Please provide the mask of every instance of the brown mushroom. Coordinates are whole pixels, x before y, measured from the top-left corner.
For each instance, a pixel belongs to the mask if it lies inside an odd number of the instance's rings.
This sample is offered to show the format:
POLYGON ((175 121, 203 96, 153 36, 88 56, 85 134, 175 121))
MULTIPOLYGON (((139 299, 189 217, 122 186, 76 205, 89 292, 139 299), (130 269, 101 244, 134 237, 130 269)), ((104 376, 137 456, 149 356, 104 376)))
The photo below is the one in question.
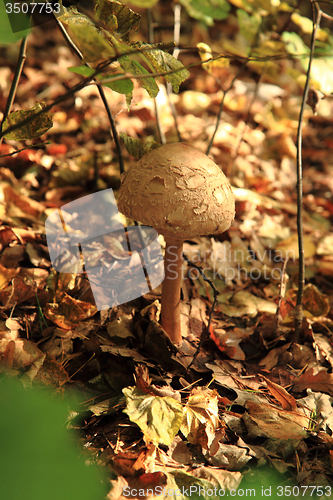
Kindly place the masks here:
POLYGON ((162 284, 161 313, 161 324, 173 343, 180 344, 182 340, 180 318, 180 296, 182 261, 181 257, 184 240, 204 235, 219 234, 229 229, 235 215, 235 206, 234 197, 230 184, 221 170, 209 157, 184 143, 167 144, 152 151, 142 157, 124 176, 119 193, 118 204, 119 210, 128 217, 154 228, 164 236, 166 242, 165 257, 165 277, 162 284))

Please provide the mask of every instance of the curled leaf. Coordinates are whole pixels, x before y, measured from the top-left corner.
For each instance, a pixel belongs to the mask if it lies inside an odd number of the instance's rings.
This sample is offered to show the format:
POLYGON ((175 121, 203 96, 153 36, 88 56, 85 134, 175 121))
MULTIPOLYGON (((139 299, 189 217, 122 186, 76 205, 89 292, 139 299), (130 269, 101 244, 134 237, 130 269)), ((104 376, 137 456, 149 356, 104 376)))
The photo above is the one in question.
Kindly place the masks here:
MULTIPOLYGON (((11 132, 5 135, 6 138, 10 140, 25 140, 39 137, 48 131, 53 125, 51 113, 43 113, 36 117, 26 124, 11 132)), ((41 101, 29 110, 20 110, 10 113, 4 122, 3 127, 3 132, 11 126, 18 124, 27 118, 31 117, 41 111, 46 107, 46 102, 41 101)))
POLYGON ((94 23, 85 15, 77 11, 76 7, 73 6, 67 9, 64 8, 64 13, 57 18, 69 27, 74 36, 75 41, 83 55, 86 62, 97 62, 114 56, 116 52, 102 31, 98 30, 94 23))
POLYGON ((139 49, 144 49, 144 55, 148 60, 155 70, 159 73, 166 73, 165 78, 172 86, 174 92, 178 93, 180 84, 186 80, 189 76, 188 69, 184 68, 183 64, 170 54, 158 48, 152 48, 147 44, 141 43, 137 45, 141 48, 139 49))
POLYGON ((102 20, 110 32, 116 31, 125 41, 130 31, 137 31, 141 20, 141 16, 122 3, 116 1, 106 0, 97 0, 94 9, 96 18, 102 20))
POLYGON ((162 443, 169 446, 180 429, 183 417, 183 408, 181 404, 172 397, 163 397, 147 395, 143 393, 135 387, 127 387, 122 390, 126 398, 126 408, 124 411, 129 416, 130 420, 138 425, 143 432, 146 442, 150 442, 156 445, 162 443))

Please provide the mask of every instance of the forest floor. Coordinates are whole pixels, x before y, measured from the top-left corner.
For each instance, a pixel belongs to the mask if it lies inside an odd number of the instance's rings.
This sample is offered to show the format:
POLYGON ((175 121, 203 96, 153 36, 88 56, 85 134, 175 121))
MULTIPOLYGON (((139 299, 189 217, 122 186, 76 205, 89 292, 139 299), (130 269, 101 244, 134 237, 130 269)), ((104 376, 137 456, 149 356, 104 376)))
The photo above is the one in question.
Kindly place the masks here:
MULTIPOLYGON (((193 498, 220 497, 209 490, 256 489, 257 496, 272 487, 277 497, 312 493, 329 497, 333 476, 333 278, 333 98, 320 99, 315 111, 306 105, 303 123, 303 210, 306 283, 303 303, 305 315, 299 337, 295 335, 294 319, 298 282, 296 167, 296 136, 303 88, 290 76, 294 63, 289 60, 273 61, 260 68, 250 64, 238 74, 239 64, 215 68, 211 75, 197 64, 177 94, 170 95, 177 112, 177 127, 182 140, 205 153, 212 137, 223 95, 219 82, 226 89, 239 74, 225 97, 223 113, 208 155, 223 169, 233 187, 236 201, 236 218, 231 228, 219 237, 200 237, 184 243, 184 253, 191 262, 205 269, 207 281, 185 261, 181 308, 183 343, 180 349, 173 348, 159 326, 161 286, 144 296, 108 310, 97 311, 86 274, 58 274, 52 268, 45 235, 45 218, 62 205, 101 189, 112 188, 116 195, 120 185, 119 164, 105 109, 95 85, 89 85, 53 109, 53 126, 45 136, 25 143, 5 140, 0 149, 1 156, 26 147, 20 154, 0 157, 0 304, 0 351, 2 365, 18 374, 29 373, 33 383, 80 391, 83 410, 73 423, 92 459, 109 471, 109 500, 145 497, 150 490, 172 498, 185 498, 184 489, 192 487, 193 498), (212 283, 220 293, 209 324, 214 297, 212 283)), ((55 26, 44 25, 29 36, 26 58, 13 109, 29 109, 38 101, 52 102, 82 79, 67 69, 80 63, 55 26)), ((134 138, 159 140, 154 100, 136 84, 133 101, 128 109, 123 95, 104 89, 119 132, 134 138)), ((0 48, 0 109, 4 110, 18 53, 18 45, 0 48)), ((179 140, 163 81, 156 102, 161 128, 167 143, 179 140)), ((210 43, 209 33, 195 25, 185 30, 184 44, 210 43)), ((102 252, 108 263, 119 256, 118 242, 111 239, 102 252)), ((195 51, 180 54, 183 65, 199 61, 195 51)), ((125 171, 136 161, 123 149, 125 171)))

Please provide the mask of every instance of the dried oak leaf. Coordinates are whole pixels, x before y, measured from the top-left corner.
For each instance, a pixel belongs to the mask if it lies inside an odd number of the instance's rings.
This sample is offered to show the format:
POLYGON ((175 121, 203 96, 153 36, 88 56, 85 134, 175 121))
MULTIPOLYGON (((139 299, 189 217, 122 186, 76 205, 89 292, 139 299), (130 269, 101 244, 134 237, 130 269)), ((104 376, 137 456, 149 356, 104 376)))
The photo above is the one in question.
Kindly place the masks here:
POLYGON ((302 374, 296 381, 293 386, 293 390, 296 392, 301 392, 305 389, 310 389, 316 392, 322 392, 327 393, 333 396, 333 374, 329 374, 326 370, 319 370, 316 374, 314 368, 312 367, 302 374))

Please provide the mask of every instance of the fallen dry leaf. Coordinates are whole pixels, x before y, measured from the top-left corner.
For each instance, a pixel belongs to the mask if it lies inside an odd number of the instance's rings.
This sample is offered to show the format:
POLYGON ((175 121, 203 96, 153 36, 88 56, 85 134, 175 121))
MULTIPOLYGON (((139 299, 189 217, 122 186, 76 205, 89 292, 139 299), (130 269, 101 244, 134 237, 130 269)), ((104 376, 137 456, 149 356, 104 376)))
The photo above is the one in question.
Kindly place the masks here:
POLYGON ((333 374, 328 373, 326 370, 320 370, 315 373, 315 368, 312 367, 300 375, 296 380, 293 385, 293 390, 296 392, 301 392, 306 389, 310 389, 316 392, 322 392, 327 393, 333 396, 333 374))
POLYGON ((292 411, 296 411, 297 405, 296 401, 293 396, 288 393, 284 388, 277 384, 271 381, 262 375, 261 376, 265 381, 269 390, 274 397, 279 401, 281 405, 284 410, 292 411))
POLYGON ((277 409, 271 405, 262 403, 260 404, 249 401, 244 405, 248 412, 243 414, 242 418, 248 431, 249 436, 253 438, 258 436, 282 440, 300 441, 302 439, 307 436, 306 430, 309 424, 309 418, 295 412, 277 409))

